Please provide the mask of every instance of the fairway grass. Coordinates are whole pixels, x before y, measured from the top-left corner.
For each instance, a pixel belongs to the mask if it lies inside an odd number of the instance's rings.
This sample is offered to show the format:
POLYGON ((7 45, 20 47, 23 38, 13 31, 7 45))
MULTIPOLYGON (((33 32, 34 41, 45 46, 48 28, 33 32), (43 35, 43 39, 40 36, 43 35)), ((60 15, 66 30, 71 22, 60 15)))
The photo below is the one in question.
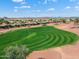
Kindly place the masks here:
POLYGON ((44 50, 45 49, 57 47, 66 45, 71 44, 72 44, 77 41, 79 37, 75 34, 73 33, 61 30, 55 28, 50 26, 46 26, 42 27, 38 27, 34 28, 22 29, 8 32, 4 34, 0 35, 0 54, 4 54, 3 49, 4 51, 4 47, 5 48, 12 45, 17 45, 15 44, 22 45, 20 44, 24 45, 22 44, 26 45, 27 45, 27 46, 30 50, 31 51, 44 50))

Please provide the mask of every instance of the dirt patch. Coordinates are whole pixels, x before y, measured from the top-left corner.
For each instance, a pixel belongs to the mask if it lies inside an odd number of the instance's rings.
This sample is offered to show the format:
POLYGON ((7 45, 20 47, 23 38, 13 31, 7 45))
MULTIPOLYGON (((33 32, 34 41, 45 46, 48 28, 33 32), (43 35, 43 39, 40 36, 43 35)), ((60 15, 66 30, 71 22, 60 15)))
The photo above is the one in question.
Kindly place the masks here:
POLYGON ((28 58, 29 59, 52 59, 50 58, 55 59, 61 59, 62 57, 60 53, 56 51, 52 50, 47 50, 49 51, 37 51, 32 53, 28 58))

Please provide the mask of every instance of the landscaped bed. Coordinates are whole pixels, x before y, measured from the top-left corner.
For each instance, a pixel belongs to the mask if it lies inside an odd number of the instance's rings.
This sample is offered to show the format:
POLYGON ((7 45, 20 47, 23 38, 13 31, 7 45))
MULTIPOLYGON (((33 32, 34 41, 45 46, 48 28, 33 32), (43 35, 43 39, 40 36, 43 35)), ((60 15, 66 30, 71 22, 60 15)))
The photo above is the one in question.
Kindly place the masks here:
POLYGON ((15 44, 19 45, 23 44, 21 45, 27 45, 27 46, 30 50, 31 51, 44 50, 45 49, 57 47, 66 45, 75 43, 78 39, 79 38, 76 34, 69 32, 57 29, 51 26, 45 26, 43 27, 38 27, 34 28, 22 29, 8 32, 4 34, 0 35, 0 54, 1 54, 5 53, 3 52, 4 48, 5 48, 12 45, 17 45, 15 44))

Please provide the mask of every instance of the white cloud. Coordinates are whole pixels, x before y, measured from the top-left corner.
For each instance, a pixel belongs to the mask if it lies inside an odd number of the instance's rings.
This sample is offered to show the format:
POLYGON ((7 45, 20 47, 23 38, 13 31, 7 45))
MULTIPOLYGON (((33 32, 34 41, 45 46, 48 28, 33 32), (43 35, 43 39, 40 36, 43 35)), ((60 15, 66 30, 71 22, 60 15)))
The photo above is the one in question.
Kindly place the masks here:
POLYGON ((76 9, 79 8, 79 6, 75 6, 76 9))
POLYGON ((49 8, 48 11, 54 11, 56 9, 54 8, 49 8))
POLYGON ((18 7, 21 8, 31 8, 31 6, 20 6, 22 7, 18 7))
POLYGON ((15 9, 20 8, 31 8, 31 6, 22 6, 18 7, 16 6, 14 7, 15 9))
POLYGON ((25 1, 23 0, 13 0, 11 1, 19 3, 25 1))
POLYGON ((57 2, 57 0, 44 0, 44 4, 47 4, 49 2, 57 2))
POLYGON ((14 8, 17 9, 19 7, 15 6, 14 8))
POLYGON ((79 6, 76 6, 74 7, 76 11, 79 11, 79 6))
POLYGON ((27 3, 24 1, 26 0, 12 0, 13 2, 22 4, 22 5, 27 3))
POLYGON ((70 9, 71 7, 70 6, 66 6, 65 9, 70 9))

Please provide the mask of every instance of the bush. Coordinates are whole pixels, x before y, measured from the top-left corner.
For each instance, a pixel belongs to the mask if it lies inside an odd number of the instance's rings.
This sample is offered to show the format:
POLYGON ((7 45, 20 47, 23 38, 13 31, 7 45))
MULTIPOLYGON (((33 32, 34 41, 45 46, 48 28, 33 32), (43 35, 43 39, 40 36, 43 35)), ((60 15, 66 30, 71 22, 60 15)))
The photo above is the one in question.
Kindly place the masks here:
POLYGON ((30 55, 29 54, 29 49, 25 46, 27 45, 19 45, 21 46, 15 45, 17 46, 12 46, 8 47, 4 50, 5 52, 5 56, 8 56, 4 59, 26 59, 26 56, 30 55))

